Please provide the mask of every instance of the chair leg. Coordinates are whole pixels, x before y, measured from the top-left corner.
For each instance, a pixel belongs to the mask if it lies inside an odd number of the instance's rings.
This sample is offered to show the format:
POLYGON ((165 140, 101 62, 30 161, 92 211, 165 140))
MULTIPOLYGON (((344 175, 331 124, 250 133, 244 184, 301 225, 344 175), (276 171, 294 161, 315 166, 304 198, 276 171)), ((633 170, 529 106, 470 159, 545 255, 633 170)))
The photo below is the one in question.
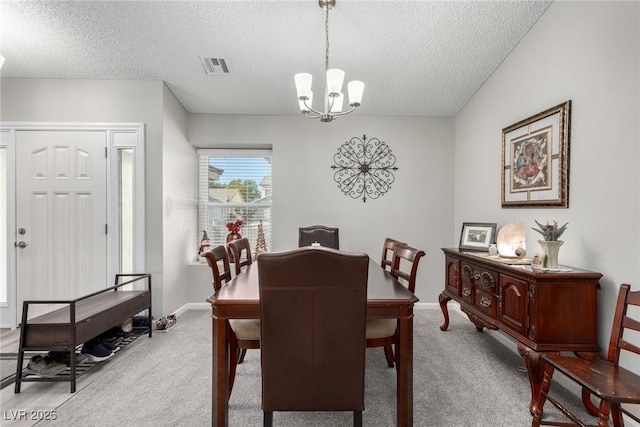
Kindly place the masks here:
POLYGON ((273 412, 271 411, 264 411, 263 414, 263 426, 266 427, 272 427, 273 423, 273 412))
POLYGON ((611 403, 611 416, 613 421, 614 427, 622 427, 624 426, 624 422, 622 420, 622 414, 620 408, 620 404, 615 403, 611 403))
POLYGON ((394 367, 394 355, 393 350, 390 344, 388 344, 384 346, 384 348, 385 356, 389 367, 394 367))
POLYGON ((240 353, 238 359, 238 364, 239 364, 243 363, 247 350, 246 348, 242 348, 241 350, 240 348, 240 353))
POLYGON ((607 401, 603 399, 600 403, 599 408, 599 417, 598 426, 601 427, 607 427, 609 426, 608 422, 610 411, 610 403, 607 401))
POLYGON ((353 412, 354 422, 354 427, 362 427, 362 411, 355 411, 353 412))
POLYGON ((238 362, 238 354, 237 339, 232 332, 229 342, 229 382, 228 386, 229 390, 229 398, 230 398, 235 378, 236 370, 238 362))
POLYGON ((552 376, 553 376, 554 368, 552 365, 548 364, 545 370, 544 375, 539 394, 537 404, 533 410, 533 418, 531 426, 534 427, 538 427, 541 425, 543 412, 543 407, 546 400, 547 394, 549 390, 552 376))

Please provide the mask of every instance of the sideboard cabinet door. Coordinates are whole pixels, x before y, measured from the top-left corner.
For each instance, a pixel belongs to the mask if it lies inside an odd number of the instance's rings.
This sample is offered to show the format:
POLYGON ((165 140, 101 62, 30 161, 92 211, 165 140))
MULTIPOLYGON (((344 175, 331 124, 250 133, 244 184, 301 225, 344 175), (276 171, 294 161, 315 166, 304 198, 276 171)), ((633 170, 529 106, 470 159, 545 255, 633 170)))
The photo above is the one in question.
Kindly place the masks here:
POLYGON ((527 294, 528 282, 502 274, 500 274, 499 285, 499 299, 498 320, 505 326, 520 334, 525 334, 527 326, 527 303, 528 299, 527 294))
POLYGON ((455 295, 460 296, 461 292, 460 277, 460 261, 454 258, 446 257, 446 288, 455 295))

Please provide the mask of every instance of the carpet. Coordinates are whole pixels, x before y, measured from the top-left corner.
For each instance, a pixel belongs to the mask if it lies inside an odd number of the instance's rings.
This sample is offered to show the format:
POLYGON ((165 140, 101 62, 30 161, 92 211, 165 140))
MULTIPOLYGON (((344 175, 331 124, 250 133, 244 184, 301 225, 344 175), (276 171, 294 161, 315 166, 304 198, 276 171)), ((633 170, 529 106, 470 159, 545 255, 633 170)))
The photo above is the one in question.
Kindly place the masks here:
MULTIPOLYGON (((102 369, 81 389, 56 408, 56 421, 40 421, 38 425, 113 427, 114 423, 125 426, 211 426, 211 319, 208 311, 188 311, 179 317, 176 325, 168 331, 154 333, 153 339, 141 338, 128 351, 109 360, 109 365, 102 369)), ((473 325, 460 313, 451 310, 449 331, 441 332, 442 315, 439 310, 416 310, 414 324, 414 426, 474 426, 509 427, 530 425, 531 419, 528 409, 530 389, 526 373, 520 371, 523 361, 517 354, 499 343, 488 333, 478 333, 473 325)), ((363 420, 365 426, 393 426, 396 420, 395 370, 387 367, 382 348, 367 349, 366 393, 363 420)), ((260 408, 260 379, 259 350, 249 350, 244 363, 239 365, 233 392, 229 404, 229 425, 241 427, 262 425, 262 412, 260 408)), ((275 412, 274 424, 280 427, 297 426, 347 426, 352 424, 352 413, 321 413, 275 412)), ((569 394, 572 403, 569 407, 580 407, 580 400, 569 394)))

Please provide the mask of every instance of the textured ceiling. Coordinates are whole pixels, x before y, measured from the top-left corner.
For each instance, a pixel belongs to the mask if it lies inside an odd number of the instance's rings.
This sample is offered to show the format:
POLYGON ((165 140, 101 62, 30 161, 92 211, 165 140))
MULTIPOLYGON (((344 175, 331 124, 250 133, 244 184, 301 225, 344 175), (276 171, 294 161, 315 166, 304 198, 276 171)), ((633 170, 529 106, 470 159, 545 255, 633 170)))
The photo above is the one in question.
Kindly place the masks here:
MULTIPOLYGON (((315 0, 293 1, 48 1, 38 2, 1 0, 0 5, 0 52, 5 58, 1 77, 146 80, 164 80, 189 112, 237 114, 299 114, 293 76, 297 72, 311 72, 314 76, 314 93, 320 93, 323 88, 324 52, 324 12, 315 0), (225 59, 230 74, 205 75, 200 56, 225 59)), ((337 5, 330 13, 330 66, 344 69, 346 80, 363 80, 366 85, 360 114, 450 116, 456 114, 524 36, 552 1, 373 1, 337 0, 337 5)))

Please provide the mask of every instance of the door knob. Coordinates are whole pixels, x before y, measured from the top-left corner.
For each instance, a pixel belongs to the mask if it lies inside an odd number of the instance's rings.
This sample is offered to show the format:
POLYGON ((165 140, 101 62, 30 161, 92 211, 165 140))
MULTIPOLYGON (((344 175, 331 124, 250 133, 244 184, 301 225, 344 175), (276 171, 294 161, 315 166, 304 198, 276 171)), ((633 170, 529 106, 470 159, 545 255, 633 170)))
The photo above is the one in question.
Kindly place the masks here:
POLYGON ((14 243, 14 247, 24 248, 29 245, 23 241, 19 241, 21 242, 14 243))

